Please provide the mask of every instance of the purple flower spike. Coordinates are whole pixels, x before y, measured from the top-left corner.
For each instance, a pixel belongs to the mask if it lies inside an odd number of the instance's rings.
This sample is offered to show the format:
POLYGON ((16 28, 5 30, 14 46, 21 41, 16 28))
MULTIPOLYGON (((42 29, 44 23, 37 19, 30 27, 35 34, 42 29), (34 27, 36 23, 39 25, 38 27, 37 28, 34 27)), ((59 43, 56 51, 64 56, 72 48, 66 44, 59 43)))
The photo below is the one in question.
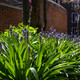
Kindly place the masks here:
POLYGON ((12 31, 12 27, 10 25, 9 30, 12 31))
POLYGON ((12 35, 12 31, 10 31, 11 36, 12 35))
POLYGON ((27 30, 28 31, 24 31, 24 35, 26 39, 27 38, 29 37, 29 31, 27 30))
POLYGON ((74 35, 74 39, 77 39, 77 35, 74 35))
POLYGON ((23 37, 21 35, 20 41, 24 40, 23 39, 23 37))
POLYGON ((27 29, 27 36, 29 36, 29 31, 27 29))
POLYGON ((19 35, 16 31, 15 34, 13 34, 18 40, 19 36, 19 35))
POLYGON ((25 38, 28 38, 28 35, 26 33, 25 38))
POLYGON ((53 32, 53 27, 52 25, 49 31, 49 32, 53 32))
POLYGON ((19 34, 17 32, 16 36, 17 40, 19 38, 19 34))
POLYGON ((51 39, 51 33, 49 33, 48 36, 49 39, 51 39))
POLYGON ((24 37, 26 35, 26 31, 24 31, 23 33, 24 37))
POLYGON ((56 30, 54 28, 54 33, 56 33, 56 30))
POLYGON ((25 38, 27 38, 27 42, 29 43, 29 31, 27 31, 29 30, 25 31, 25 36, 24 34, 25 38))
POLYGON ((26 31, 27 30, 25 26, 24 30, 26 31))
POLYGON ((9 27, 10 33, 12 36, 12 27, 11 26, 9 27))

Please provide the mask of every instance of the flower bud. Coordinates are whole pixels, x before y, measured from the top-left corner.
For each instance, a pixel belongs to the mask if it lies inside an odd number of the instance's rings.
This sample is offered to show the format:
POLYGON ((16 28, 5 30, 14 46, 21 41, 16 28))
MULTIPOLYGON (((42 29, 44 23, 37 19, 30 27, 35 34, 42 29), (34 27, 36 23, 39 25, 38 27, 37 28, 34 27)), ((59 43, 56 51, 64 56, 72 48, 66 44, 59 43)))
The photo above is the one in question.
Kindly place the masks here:
POLYGON ((19 38, 19 34, 17 32, 16 37, 17 38, 19 38))
POLYGON ((25 31, 24 30, 23 35, 26 36, 27 31, 25 31))
POLYGON ((23 39, 23 37, 21 35, 20 41, 24 40, 23 39))
POLYGON ((48 38, 51 39, 51 37, 52 36, 48 35, 48 38))
POLYGON ((27 36, 29 36, 29 31, 27 29, 27 36))
POLYGON ((27 30, 25 26, 24 31, 26 31, 27 30))
POLYGON ((9 27, 10 33, 12 36, 12 27, 11 26, 9 27))
POLYGON ((49 31, 49 32, 53 32, 53 27, 52 25, 49 31))
POLYGON ((27 42, 29 43, 29 31, 27 29, 27 36, 26 34, 27 38, 27 42))
POLYGON ((56 30, 54 28, 54 32, 53 30, 54 36, 56 34, 56 30))
POLYGON ((12 31, 12 27, 10 25, 9 30, 12 31))

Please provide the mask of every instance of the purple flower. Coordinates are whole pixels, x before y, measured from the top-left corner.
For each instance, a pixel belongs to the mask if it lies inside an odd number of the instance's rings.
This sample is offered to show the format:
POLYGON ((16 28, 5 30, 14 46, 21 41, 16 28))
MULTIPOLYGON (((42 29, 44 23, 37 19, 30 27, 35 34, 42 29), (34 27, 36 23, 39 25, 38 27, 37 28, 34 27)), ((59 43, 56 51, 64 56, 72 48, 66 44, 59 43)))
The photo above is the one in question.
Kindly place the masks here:
POLYGON ((16 31, 14 35, 18 40, 19 36, 19 35, 16 31))
POLYGON ((54 28, 53 35, 57 34, 56 33, 56 30, 54 28))
POLYGON ((55 37, 59 39, 60 39, 60 35, 58 34, 56 34, 55 37))
POLYGON ((74 35, 74 39, 77 39, 77 35, 74 35))
POLYGON ((27 41, 29 44, 29 31, 27 30, 28 31, 24 31, 24 35, 26 39, 27 37, 27 41))
POLYGON ((19 34, 17 32, 16 37, 17 38, 19 38, 19 34))
POLYGON ((29 31, 27 29, 27 35, 29 38, 29 31))
POLYGON ((51 39, 51 33, 49 33, 48 36, 49 39, 51 39))
POLYGON ((53 30, 53 26, 51 26, 51 29, 50 27, 49 32, 53 32, 54 28, 53 30))
POLYGON ((25 36, 27 32, 26 26, 23 30, 23 35, 25 36))
POLYGON ((12 27, 10 25, 9 30, 12 31, 12 27))
POLYGON ((77 40, 74 42, 79 43, 80 41, 80 40, 77 40))
POLYGON ((26 31, 27 30, 25 26, 24 31, 26 31))
POLYGON ((21 35, 20 41, 24 40, 23 39, 23 37, 21 35))
POLYGON ((27 34, 26 36, 25 34, 25 38, 28 38, 27 34))
POLYGON ((23 35, 26 36, 27 32, 28 31, 24 31, 23 35))
POLYGON ((10 33, 12 36, 12 27, 11 26, 9 27, 10 33))
POLYGON ((26 38, 30 37, 29 36, 29 31, 27 30, 25 34, 26 34, 25 37, 26 38))
POLYGON ((30 37, 29 36, 29 32, 26 28, 26 26, 23 30, 23 34, 25 37, 26 38, 30 37))
POLYGON ((48 33, 46 33, 44 37, 47 38, 48 37, 48 33))
POLYGON ((12 35, 12 31, 10 31, 11 36, 12 35))

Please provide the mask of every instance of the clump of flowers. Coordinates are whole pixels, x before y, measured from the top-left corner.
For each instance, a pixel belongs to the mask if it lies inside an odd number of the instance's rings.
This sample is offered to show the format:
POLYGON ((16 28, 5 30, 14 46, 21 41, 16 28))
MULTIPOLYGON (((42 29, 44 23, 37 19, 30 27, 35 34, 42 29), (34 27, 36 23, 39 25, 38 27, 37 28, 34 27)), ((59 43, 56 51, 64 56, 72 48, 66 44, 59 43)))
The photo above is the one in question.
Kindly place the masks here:
POLYGON ((59 39, 57 40, 65 39, 63 40, 67 39, 71 41, 79 42, 80 41, 79 36, 80 35, 73 35, 72 31, 71 34, 71 35, 66 34, 62 33, 60 33, 56 32, 56 28, 55 30, 52 26, 49 31, 50 32, 43 31, 43 29, 40 33, 40 36, 41 34, 44 38, 48 38, 51 39, 51 37, 55 37, 59 39))
POLYGON ((23 30, 23 35, 27 40, 28 44, 29 42, 29 32, 26 28, 26 26, 23 30))

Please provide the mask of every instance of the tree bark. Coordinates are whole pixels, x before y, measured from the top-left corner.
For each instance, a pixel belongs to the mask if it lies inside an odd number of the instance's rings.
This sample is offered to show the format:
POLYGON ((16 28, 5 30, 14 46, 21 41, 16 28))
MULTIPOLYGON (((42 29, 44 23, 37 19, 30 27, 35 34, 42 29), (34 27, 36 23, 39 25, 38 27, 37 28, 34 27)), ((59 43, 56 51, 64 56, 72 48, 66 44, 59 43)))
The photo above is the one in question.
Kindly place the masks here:
POLYGON ((46 8, 46 4, 47 4, 46 0, 44 0, 44 26, 43 30, 45 31, 46 30, 47 22, 47 17, 46 8))
POLYGON ((31 22, 31 26, 36 27, 40 28, 37 30, 40 30, 42 24, 41 23, 41 0, 32 0, 32 9, 31 22))
POLYGON ((29 8, 30 10, 29 4, 29 0, 23 0, 23 23, 24 25, 28 25, 29 24, 28 19, 29 21, 29 8))
MULTIPOLYGON (((45 31, 46 30, 46 26, 47 22, 46 17, 46 0, 32 0, 32 5, 31 3, 32 7, 32 11, 31 18, 31 22, 30 26, 37 27, 38 27, 38 32, 40 32, 40 31, 43 26, 45 31), (42 10, 42 14, 41 12, 42 10), (42 16, 43 14, 43 18, 42 16)), ((29 25, 29 21, 28 23, 29 17, 29 13, 30 7, 29 0, 23 0, 23 24, 25 25, 29 25)))

